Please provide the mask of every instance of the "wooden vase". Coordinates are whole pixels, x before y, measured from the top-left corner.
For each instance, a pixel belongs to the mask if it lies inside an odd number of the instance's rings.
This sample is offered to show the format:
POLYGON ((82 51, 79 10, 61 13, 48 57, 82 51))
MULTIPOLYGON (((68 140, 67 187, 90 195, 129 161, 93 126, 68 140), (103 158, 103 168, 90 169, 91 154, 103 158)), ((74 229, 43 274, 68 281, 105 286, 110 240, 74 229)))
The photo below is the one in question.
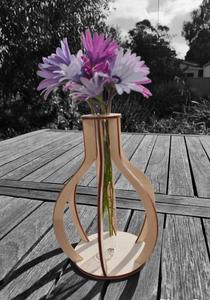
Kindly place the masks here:
MULTIPOLYGON (((97 278, 103 278, 112 279, 121 278, 132 274, 140 270, 144 265, 154 249, 156 243, 158 232, 158 221, 155 206, 154 192, 151 184, 146 175, 125 158, 122 152, 121 143, 121 133, 120 114, 111 114, 107 115, 86 115, 82 117, 83 123, 83 128, 85 155, 84 161, 79 169, 71 179, 65 186, 58 197, 54 210, 53 220, 55 235, 61 247, 66 254, 76 265, 83 272, 97 278), (125 232, 117 232, 118 251, 107 260, 104 244, 109 238, 109 232, 103 232, 103 208, 104 166, 106 163, 104 149, 104 127, 105 121, 107 128, 109 137, 111 160, 119 170, 133 186, 142 201, 145 211, 145 220, 138 236, 125 232), (98 232, 90 236, 87 236, 81 224, 76 207, 76 191, 77 185, 80 180, 89 169, 94 161, 96 161, 96 167, 98 191, 97 210, 97 214, 98 232), (68 201, 69 207, 73 221, 80 237, 81 241, 74 249, 69 242, 64 231, 63 217, 65 206, 68 201)), ((117 231, 116 220, 116 215, 113 215, 113 223, 117 231)))

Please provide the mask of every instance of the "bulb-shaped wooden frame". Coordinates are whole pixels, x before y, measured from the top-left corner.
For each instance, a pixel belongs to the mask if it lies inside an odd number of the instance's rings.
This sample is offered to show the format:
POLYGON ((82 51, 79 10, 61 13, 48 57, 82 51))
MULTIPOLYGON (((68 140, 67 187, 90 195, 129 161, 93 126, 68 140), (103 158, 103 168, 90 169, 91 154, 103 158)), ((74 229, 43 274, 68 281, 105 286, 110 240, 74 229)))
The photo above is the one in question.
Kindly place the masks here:
POLYGON ((120 114, 111 114, 102 116, 86 115, 82 117, 83 123, 83 128, 85 155, 84 161, 79 169, 72 178, 65 186, 58 197, 54 210, 53 220, 55 235, 61 247, 67 256, 84 272, 96 278, 105 278, 112 279, 124 277, 132 274, 140 270, 144 265, 154 249, 156 243, 158 232, 158 221, 155 206, 154 192, 151 184, 146 175, 125 158, 122 152, 121 143, 121 133, 120 114), (102 197, 103 186, 102 188, 104 166, 103 157, 102 120, 108 120, 111 156, 113 162, 119 170, 133 186, 142 201, 145 211, 145 219, 138 237, 125 232, 118 232, 119 251, 108 262, 105 258, 103 248, 104 233, 103 233, 102 208, 102 197), (76 188, 80 180, 89 169, 96 159, 97 163, 98 199, 98 233, 88 237, 85 232, 81 224, 76 207, 76 188), (75 249, 71 245, 65 234, 63 219, 65 206, 68 201, 71 216, 81 240, 75 249), (100 260, 95 259, 97 251, 99 254, 100 260))

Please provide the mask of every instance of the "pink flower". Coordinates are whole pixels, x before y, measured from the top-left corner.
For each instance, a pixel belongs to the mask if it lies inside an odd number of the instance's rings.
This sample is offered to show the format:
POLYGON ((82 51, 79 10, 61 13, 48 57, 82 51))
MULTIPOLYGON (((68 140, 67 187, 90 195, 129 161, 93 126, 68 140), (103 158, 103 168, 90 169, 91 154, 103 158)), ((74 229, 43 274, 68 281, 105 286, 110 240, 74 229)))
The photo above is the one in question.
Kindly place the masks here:
POLYGON ((108 39, 104 41, 104 35, 103 33, 98 36, 98 34, 94 32, 93 41, 89 30, 86 30, 86 40, 83 32, 82 35, 81 40, 85 48, 88 57, 91 63, 96 64, 103 62, 112 58, 116 56, 115 50, 119 48, 116 44, 116 41, 113 41, 113 42, 109 44, 109 43, 111 39, 109 37, 108 39))

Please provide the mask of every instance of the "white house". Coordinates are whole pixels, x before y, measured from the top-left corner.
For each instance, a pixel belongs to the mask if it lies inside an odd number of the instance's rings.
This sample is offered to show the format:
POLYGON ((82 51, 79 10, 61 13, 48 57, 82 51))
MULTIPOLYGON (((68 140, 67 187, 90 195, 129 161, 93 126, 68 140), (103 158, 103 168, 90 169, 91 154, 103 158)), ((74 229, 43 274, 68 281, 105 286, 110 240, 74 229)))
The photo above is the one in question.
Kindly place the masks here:
POLYGON ((210 77, 210 60, 207 64, 203 65, 203 77, 210 77))
POLYGON ((187 83, 191 86, 191 91, 198 95, 203 97, 204 96, 210 95, 210 61, 204 65, 202 66, 196 63, 189 62, 182 60, 180 60, 180 67, 185 75, 187 79, 187 83))
POLYGON ((182 69, 184 74, 186 74, 186 77, 203 77, 203 67, 201 67, 198 63, 194 63, 182 60, 181 60, 180 64, 180 68, 182 69))

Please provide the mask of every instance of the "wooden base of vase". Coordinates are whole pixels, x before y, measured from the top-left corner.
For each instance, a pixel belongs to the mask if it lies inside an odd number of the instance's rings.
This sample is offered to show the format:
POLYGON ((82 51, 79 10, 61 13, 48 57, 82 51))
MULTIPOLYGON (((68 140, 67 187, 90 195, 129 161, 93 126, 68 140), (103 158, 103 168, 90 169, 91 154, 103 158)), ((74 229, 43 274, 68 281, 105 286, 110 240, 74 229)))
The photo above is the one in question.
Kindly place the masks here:
MULTIPOLYGON (((117 232, 118 239, 118 245, 116 250, 114 254, 109 256, 106 260, 108 277, 104 277, 100 261, 98 258, 98 251, 99 253, 98 244, 98 233, 88 236, 89 242, 82 241, 77 245, 75 249, 79 255, 83 257, 82 261, 76 263, 76 266, 83 272, 87 274, 96 278, 102 278, 115 279, 125 277, 130 275, 140 270, 144 266, 139 263, 135 261, 141 253, 144 247, 145 243, 143 242, 136 243, 137 236, 129 233, 123 232, 117 232)), ((104 232, 103 236, 104 240, 104 243, 109 236, 109 232, 104 232)))

